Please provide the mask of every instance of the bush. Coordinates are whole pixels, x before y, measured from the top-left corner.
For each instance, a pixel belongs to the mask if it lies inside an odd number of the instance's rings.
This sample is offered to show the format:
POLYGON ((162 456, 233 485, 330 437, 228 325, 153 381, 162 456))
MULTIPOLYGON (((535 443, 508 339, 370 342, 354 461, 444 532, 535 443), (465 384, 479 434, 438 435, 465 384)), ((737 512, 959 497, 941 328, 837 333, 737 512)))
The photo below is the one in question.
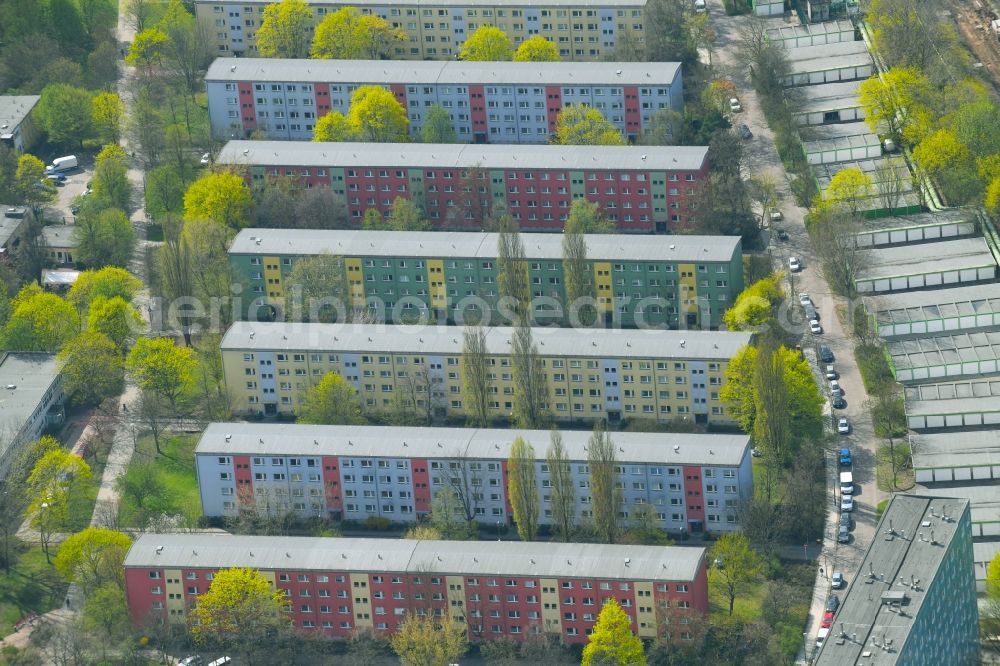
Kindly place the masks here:
POLYGON ((380 531, 384 531, 389 529, 391 525, 391 521, 385 517, 377 516, 371 516, 366 519, 365 524, 366 529, 380 531))
POLYGON ((883 347, 880 343, 868 343, 855 346, 855 357, 861 372, 866 391, 870 394, 874 393, 877 387, 887 384, 896 383, 883 347))

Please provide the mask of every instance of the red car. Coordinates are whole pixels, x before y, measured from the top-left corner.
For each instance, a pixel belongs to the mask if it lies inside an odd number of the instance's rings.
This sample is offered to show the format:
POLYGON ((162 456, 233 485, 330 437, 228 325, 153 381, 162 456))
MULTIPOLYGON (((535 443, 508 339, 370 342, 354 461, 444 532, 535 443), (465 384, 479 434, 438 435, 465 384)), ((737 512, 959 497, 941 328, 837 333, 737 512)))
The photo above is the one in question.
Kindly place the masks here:
POLYGON ((831 628, 834 614, 834 611, 826 611, 824 614, 823 619, 821 623, 821 628, 831 628))

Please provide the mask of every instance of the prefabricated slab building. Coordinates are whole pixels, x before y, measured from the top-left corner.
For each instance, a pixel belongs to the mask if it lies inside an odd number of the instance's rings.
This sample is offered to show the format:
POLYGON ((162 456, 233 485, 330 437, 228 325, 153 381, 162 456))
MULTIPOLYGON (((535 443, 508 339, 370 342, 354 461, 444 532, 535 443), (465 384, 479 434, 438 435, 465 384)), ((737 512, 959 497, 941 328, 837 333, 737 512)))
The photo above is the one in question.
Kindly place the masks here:
POLYGON ((995 279, 997 274, 997 263, 986 241, 980 237, 867 250, 864 262, 867 267, 855 281, 858 293, 877 293, 987 281, 995 279))

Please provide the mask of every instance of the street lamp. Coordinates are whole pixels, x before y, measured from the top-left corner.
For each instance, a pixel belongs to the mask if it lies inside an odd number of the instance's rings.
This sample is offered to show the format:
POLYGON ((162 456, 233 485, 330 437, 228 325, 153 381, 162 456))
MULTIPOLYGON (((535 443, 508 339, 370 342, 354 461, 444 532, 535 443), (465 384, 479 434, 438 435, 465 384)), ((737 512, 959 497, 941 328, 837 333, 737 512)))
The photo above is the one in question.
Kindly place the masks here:
POLYGON ((499 541, 501 540, 501 530, 502 524, 503 524, 501 520, 497 520, 496 522, 498 542, 499 541))

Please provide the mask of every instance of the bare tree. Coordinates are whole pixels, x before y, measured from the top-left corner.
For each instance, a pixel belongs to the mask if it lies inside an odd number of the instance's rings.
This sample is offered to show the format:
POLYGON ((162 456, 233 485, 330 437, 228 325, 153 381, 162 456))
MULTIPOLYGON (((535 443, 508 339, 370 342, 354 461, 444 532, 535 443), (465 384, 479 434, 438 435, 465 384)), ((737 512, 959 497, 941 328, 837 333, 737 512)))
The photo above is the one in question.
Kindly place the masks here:
POLYGON ((148 27, 154 11, 154 4, 153 0, 126 0, 123 4, 123 11, 125 15, 125 20, 128 26, 132 28, 136 33, 140 33, 148 27))
POLYGON ((489 408, 489 402, 490 390, 488 354, 485 337, 485 331, 480 325, 465 328, 463 332, 463 348, 461 360, 463 381, 466 395, 470 423, 477 427, 487 427, 490 421, 489 408))
POLYGON ((537 348, 532 338, 531 328, 524 321, 514 329, 511 349, 514 390, 514 402, 513 421, 521 428, 538 428, 544 426, 548 418, 548 388, 546 376, 537 348))
POLYGON ((483 500, 483 489, 481 473, 481 462, 469 460, 468 444, 465 449, 456 452, 446 463, 448 468, 442 472, 447 475, 445 479, 449 487, 454 493, 459 503, 467 521, 475 521, 477 514, 477 509, 483 500))
POLYGON ((593 521, 599 539, 606 543, 616 543, 621 531, 620 513, 623 508, 623 496, 618 484, 617 462, 614 444, 605 429, 603 422, 597 422, 588 443, 588 462, 590 470, 591 509, 593 513, 593 521))
POLYGON ((856 280, 864 266, 864 253, 858 243, 856 234, 860 231, 860 225, 855 218, 845 213, 836 211, 826 211, 816 217, 811 228, 811 240, 813 248, 821 263, 821 268, 825 278, 836 291, 847 298, 853 298, 856 294, 856 280))
POLYGON ((888 211, 891 216, 895 216, 895 212, 906 188, 905 177, 898 168, 899 164, 894 160, 890 158, 877 161, 874 172, 875 188, 878 197, 883 207, 888 211))
POLYGON ((515 324, 520 321, 531 322, 531 295, 524 246, 516 224, 510 217, 505 215, 498 220, 497 263, 499 291, 501 299, 501 310, 509 308, 511 323, 515 324))
POLYGON ((776 475, 783 465, 790 436, 790 424, 788 412, 788 397, 785 379, 783 356, 775 351, 772 345, 764 343, 759 349, 754 370, 755 416, 753 426, 753 442, 763 451, 765 467, 765 489, 768 501, 770 502, 776 475))
POLYGON ((550 436, 550 443, 546 454, 551 490, 552 522, 553 528, 558 539, 562 541, 570 541, 576 521, 576 493, 571 471, 569 458, 564 445, 561 434, 558 430, 552 430, 550 436))
POLYGON ((571 214, 566 223, 562 244, 562 253, 565 288, 565 307, 567 320, 572 324, 575 318, 582 326, 592 326, 596 322, 597 314, 595 306, 596 292, 592 268, 587 260, 587 245, 583 230, 579 224, 579 218, 571 214))

